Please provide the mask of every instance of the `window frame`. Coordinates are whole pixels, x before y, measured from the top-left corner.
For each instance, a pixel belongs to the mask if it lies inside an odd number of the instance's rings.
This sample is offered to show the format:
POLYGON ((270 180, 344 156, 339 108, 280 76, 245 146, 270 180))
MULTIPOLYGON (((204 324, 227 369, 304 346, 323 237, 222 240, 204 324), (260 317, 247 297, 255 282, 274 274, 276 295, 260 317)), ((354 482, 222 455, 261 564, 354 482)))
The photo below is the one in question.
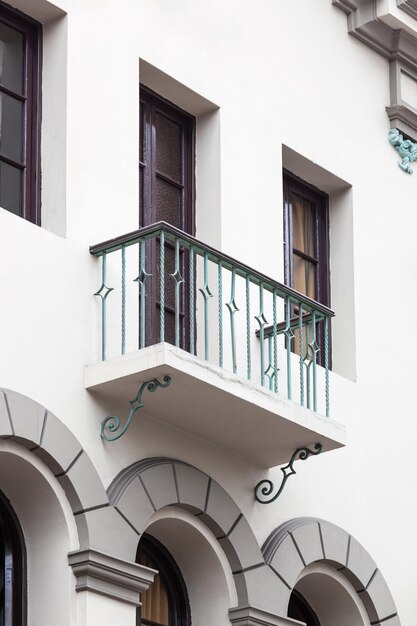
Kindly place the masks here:
POLYGON ((139 227, 150 225, 155 222, 155 194, 153 178, 157 175, 155 159, 155 138, 152 130, 152 115, 158 113, 182 126, 184 130, 182 148, 184 159, 182 164, 183 170, 183 212, 181 230, 195 237, 195 135, 196 121, 195 117, 142 84, 139 85, 141 116, 144 112, 144 123, 143 127, 144 137, 140 136, 140 148, 143 144, 144 157, 142 160, 139 153, 139 168, 144 169, 143 182, 143 198, 147 200, 142 205, 142 210, 139 214, 139 227), (144 132, 145 125, 151 128, 151 132, 144 132))
MULTIPOLYGON (((294 287, 293 240, 291 202, 290 197, 292 193, 297 193, 316 205, 316 213, 314 219, 314 240, 316 263, 318 269, 315 273, 315 281, 316 301, 330 308, 330 277, 329 254, 329 199, 328 195, 284 169, 283 174, 284 218, 284 254, 285 284, 294 287)), ((299 250, 298 255, 303 256, 299 250)))
MULTIPOLYGON (((164 98, 141 83, 139 87, 140 105, 139 170, 144 173, 139 175, 139 227, 147 226, 156 222, 156 203, 155 180, 158 175, 163 180, 168 178, 156 170, 156 138, 154 117, 159 114, 180 126, 182 130, 181 146, 182 180, 182 212, 180 229, 191 235, 195 236, 195 153, 196 117, 164 98)), ((146 287, 147 319, 145 344, 149 346, 159 343, 160 315, 159 291, 156 285, 156 280, 151 279, 146 287)), ((185 269, 188 265, 188 250, 182 250, 181 272, 185 280, 181 296, 180 331, 180 348, 190 351, 189 329, 190 325, 190 288, 185 269)), ((147 261, 152 275, 156 277, 156 269, 159 264, 156 241, 147 243, 147 261)), ((164 312, 173 314, 166 302, 164 312)), ((177 181, 167 181, 173 184, 178 187, 177 181)), ((173 245, 169 242, 165 242, 166 248, 173 245)))
POLYGON ((7 619, 4 626, 25 626, 27 622, 27 564, 26 551, 23 532, 16 514, 7 497, 0 490, 0 526, 1 534, 5 535, 11 546, 13 554, 13 581, 12 600, 13 614, 11 622, 7 619))
MULTIPOLYGON (((166 587, 170 604, 169 619, 169 626, 191 626, 191 615, 188 595, 184 579, 177 564, 167 549, 154 536, 145 533, 139 542, 136 557, 136 562, 140 564, 140 553, 142 551, 151 559, 159 573, 160 576, 166 587)), ((141 626, 141 612, 138 606, 136 622, 137 626, 141 626)), ((146 619, 146 624, 155 624, 146 619)))
MULTIPOLYGON (((330 232, 329 209, 329 195, 283 168, 283 196, 284 246, 284 280, 286 285, 294 288, 294 266, 293 257, 294 253, 293 240, 293 228, 291 194, 297 194, 315 204, 314 225, 314 262, 316 266, 315 275, 315 300, 331 309, 330 258, 330 232)), ((321 321, 317 326, 317 341, 319 348, 317 359, 317 364, 324 367, 324 325, 321 321)), ((329 368, 332 369, 331 326, 329 322, 329 368)), ((300 251, 295 253, 309 261, 313 259, 300 251)))
POLYGON ((22 153, 23 157, 21 164, 3 155, 0 160, 20 169, 23 173, 21 207, 20 217, 38 225, 41 221, 41 205, 40 196, 41 184, 40 155, 41 93, 42 34, 42 25, 38 22, 19 11, 12 8, 0 1, 0 22, 23 34, 25 43, 23 61, 23 87, 21 95, 0 85, 0 92, 13 97, 24 103, 23 124, 22 153))

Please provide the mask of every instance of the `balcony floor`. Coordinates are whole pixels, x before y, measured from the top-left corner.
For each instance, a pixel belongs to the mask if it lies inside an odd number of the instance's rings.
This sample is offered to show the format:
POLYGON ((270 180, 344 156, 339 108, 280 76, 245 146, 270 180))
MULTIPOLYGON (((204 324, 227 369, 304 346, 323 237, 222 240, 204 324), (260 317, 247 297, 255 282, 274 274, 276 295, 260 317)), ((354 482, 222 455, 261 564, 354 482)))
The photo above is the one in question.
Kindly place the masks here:
POLYGON ((89 391, 125 402, 134 399, 141 383, 169 374, 172 378, 171 385, 165 389, 158 389, 155 393, 143 392, 144 412, 162 421, 206 439, 265 467, 271 467, 288 462, 296 447, 311 447, 318 442, 322 443, 324 452, 341 447, 345 444, 345 428, 342 424, 313 412, 223 369, 208 363, 186 352, 167 343, 161 343, 138 351, 85 367, 85 386, 89 391))

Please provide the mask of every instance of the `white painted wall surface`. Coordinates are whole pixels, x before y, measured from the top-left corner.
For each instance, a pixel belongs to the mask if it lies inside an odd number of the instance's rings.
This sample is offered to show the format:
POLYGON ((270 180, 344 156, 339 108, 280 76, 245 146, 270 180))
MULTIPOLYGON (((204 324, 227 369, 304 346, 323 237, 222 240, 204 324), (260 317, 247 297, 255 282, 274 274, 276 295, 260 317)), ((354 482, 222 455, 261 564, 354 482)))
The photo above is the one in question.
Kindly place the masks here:
MULTIPOLYGON (((0 308, 0 383, 46 405, 72 430, 90 456, 107 486, 121 469, 141 458, 164 455, 184 460, 207 472, 231 494, 251 523, 260 545, 279 523, 298 516, 316 516, 331 521, 353 534, 376 560, 393 594, 403 625, 412 624, 416 611, 414 562, 417 557, 417 536, 410 523, 415 517, 416 438, 415 361, 417 342, 414 319, 417 303, 415 280, 417 267, 415 198, 417 177, 404 174, 396 165, 397 155, 387 141, 388 123, 384 109, 389 102, 388 62, 348 35, 345 16, 327 1, 303 0, 289 2, 236 0, 227 2, 147 0, 63 0, 58 4, 65 17, 43 0, 20 1, 17 6, 41 20, 59 19, 45 28, 49 46, 57 51, 56 63, 44 56, 43 178, 44 228, 38 228, 0 209, 0 281, 3 304, 0 308), (350 185, 349 201, 330 207, 333 299, 342 303, 343 328, 336 328, 334 360, 340 364, 331 377, 332 415, 348 427, 348 447, 297 465, 297 472, 276 504, 265 507, 254 502, 253 487, 266 471, 145 415, 135 421, 127 437, 114 444, 103 444, 98 427, 105 414, 126 414, 127 408, 89 395, 83 387, 84 366, 97 360, 99 332, 98 304, 92 295, 100 285, 99 263, 89 255, 88 246, 137 228, 138 219, 138 60, 143 59, 219 108, 198 120, 197 176, 198 237, 279 280, 283 280, 282 185, 283 145, 350 185), (210 175, 200 169, 205 161, 210 175)), ((132 611, 124 606, 122 615, 104 599, 91 598, 77 624, 132 624, 132 611)), ((270 477, 279 480, 280 470, 270 471, 270 477)))

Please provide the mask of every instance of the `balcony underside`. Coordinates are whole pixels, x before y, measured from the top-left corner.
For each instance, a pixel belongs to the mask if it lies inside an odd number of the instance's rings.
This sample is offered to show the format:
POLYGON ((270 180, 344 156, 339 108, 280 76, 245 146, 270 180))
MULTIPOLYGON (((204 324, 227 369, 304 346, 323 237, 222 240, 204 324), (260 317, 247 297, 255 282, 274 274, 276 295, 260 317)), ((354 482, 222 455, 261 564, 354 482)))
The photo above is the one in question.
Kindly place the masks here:
MULTIPOLYGON (((329 451, 345 445, 345 427, 339 423, 316 413, 245 380, 167 343, 161 343, 138 351, 97 364, 87 366, 85 372, 85 386, 89 391, 125 402, 134 399, 142 382, 168 375, 172 377, 171 385, 154 393, 143 394, 144 412, 164 422, 206 439, 262 466, 271 467, 288 462, 295 449, 299 447, 310 447, 319 441, 323 446, 323 451, 329 451)), ((134 419, 141 419, 139 414, 134 419)))

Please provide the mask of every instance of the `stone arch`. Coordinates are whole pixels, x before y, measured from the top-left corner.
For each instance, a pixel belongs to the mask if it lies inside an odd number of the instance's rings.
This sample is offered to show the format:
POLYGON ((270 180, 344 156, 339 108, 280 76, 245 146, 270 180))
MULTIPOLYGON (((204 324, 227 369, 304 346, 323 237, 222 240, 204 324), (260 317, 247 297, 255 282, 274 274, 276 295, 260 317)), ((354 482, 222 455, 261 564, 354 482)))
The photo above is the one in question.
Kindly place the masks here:
POLYGON ((140 461, 122 470, 112 483, 108 489, 109 500, 121 517, 128 521, 137 534, 137 542, 155 511, 167 506, 175 506, 185 509, 200 518, 216 537, 226 556, 231 568, 237 594, 239 607, 249 608, 255 606, 263 611, 275 613, 277 607, 276 590, 283 583, 277 580, 265 562, 258 543, 248 522, 236 504, 227 492, 207 474, 188 464, 179 460, 164 458, 153 458, 140 461))
POLYGON ((14 391, 0 388, 0 438, 13 441, 29 450, 47 465, 63 488, 72 510, 77 527, 80 549, 91 549, 108 551, 108 532, 116 533, 125 539, 123 543, 115 542, 116 558, 124 558, 130 548, 129 539, 136 540, 136 536, 128 524, 121 519, 110 505, 107 494, 97 472, 88 455, 74 435, 56 416, 43 406, 30 398, 14 391))
POLYGON ((376 563, 360 543, 351 535, 341 528, 326 521, 314 518, 298 518, 285 523, 272 532, 261 548, 266 562, 277 578, 285 585, 286 591, 281 600, 282 604, 281 611, 285 616, 292 590, 304 569, 312 563, 322 562, 334 568, 348 580, 361 600, 372 624, 379 624, 383 622, 384 626, 400 626, 400 622, 391 593, 376 563))

